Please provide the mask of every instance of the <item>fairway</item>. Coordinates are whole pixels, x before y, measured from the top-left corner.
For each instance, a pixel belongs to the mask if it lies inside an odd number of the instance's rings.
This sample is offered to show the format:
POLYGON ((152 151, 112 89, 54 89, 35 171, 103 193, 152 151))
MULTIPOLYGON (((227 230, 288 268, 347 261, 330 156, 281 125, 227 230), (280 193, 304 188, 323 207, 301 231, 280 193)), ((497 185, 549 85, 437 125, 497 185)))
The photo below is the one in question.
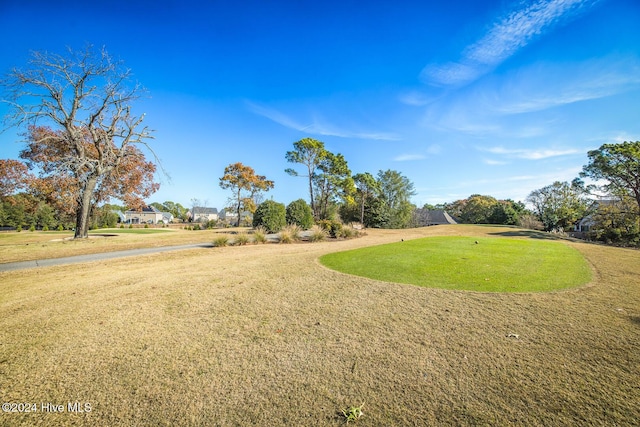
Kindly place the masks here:
MULTIPOLYGON (((271 244, 189 249, 83 263, 0 272, 0 398, 11 405, 0 416, 1 426, 347 426, 342 410, 364 403, 362 420, 348 425, 377 426, 631 426, 640 418, 638 378, 640 362, 640 251, 560 240, 554 235, 509 227, 455 226, 400 230, 367 230, 367 235, 357 239, 291 244, 271 244), (504 243, 541 252, 547 245, 574 249, 587 259, 594 278, 589 284, 560 292, 460 292, 380 281, 333 271, 316 261, 325 255, 358 249, 433 244, 445 236, 477 251, 487 251, 492 243, 504 243), (35 402, 37 412, 18 411, 35 402), (62 405, 65 412, 52 412, 52 406, 62 405)), ((151 247, 211 241, 216 232, 178 230, 174 233, 122 236, 66 242, 35 242, 41 233, 12 233, 7 254, 20 259, 56 255, 70 247, 76 255, 114 248, 151 247)), ((512 269, 529 268, 517 263, 512 269)))
POLYGON ((531 239, 456 237, 431 237, 328 254, 319 259, 323 265, 341 272, 383 281, 446 289, 467 290, 490 292, 539 292, 570 288, 582 285, 592 280, 590 268, 583 256, 576 250, 560 242, 531 239))

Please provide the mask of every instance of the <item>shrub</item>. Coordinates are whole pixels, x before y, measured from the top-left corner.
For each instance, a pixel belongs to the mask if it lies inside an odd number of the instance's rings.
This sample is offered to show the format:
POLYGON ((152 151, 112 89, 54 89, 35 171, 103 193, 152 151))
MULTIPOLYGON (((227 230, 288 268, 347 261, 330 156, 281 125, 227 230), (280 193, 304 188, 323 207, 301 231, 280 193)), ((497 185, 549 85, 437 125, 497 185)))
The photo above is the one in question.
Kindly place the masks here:
POLYGON ((57 231, 64 231, 64 229, 62 225, 63 224, 59 224, 57 228, 57 231))
POLYGON ((280 243, 292 243, 300 240, 301 238, 300 234, 301 230, 299 226, 294 224, 290 224, 285 227, 280 231, 279 235, 279 239, 280 243))
POLYGON ((343 226, 338 232, 338 237, 349 239, 355 237, 357 234, 356 230, 348 226, 343 226))
POLYGON ((267 240, 266 236, 267 232, 266 228, 262 226, 257 226, 259 227, 256 227, 253 233, 255 243, 265 243, 268 241, 267 240))
POLYGON ((131 229, 133 229, 133 227, 134 229, 133 224, 130 224, 128 228, 131 229))
POLYGON ((213 242, 213 246, 216 247, 224 247, 228 245, 229 243, 229 236, 225 234, 219 234, 214 238, 213 242))
POLYGON ((30 233, 31 232, 35 232, 36 228, 35 225, 31 225, 29 228, 30 233))
POLYGON ((272 200, 267 200, 259 205, 254 215, 253 222, 254 227, 262 226, 269 232, 279 232, 286 224, 286 212, 285 205, 281 203, 278 203, 272 200))
POLYGON ((49 227, 46 225, 44 225, 42 229, 42 231, 49 231, 49 227))
POLYGON ((292 202, 287 206, 286 211, 286 220, 287 224, 294 224, 300 227, 304 230, 309 229, 313 224, 313 214, 311 209, 304 199, 299 199, 292 202))
POLYGON ((529 214, 525 214, 520 217, 518 221, 518 226, 528 229, 535 230, 544 230, 544 225, 535 215, 529 214))
POLYGON ((319 226, 329 233, 330 236, 334 238, 338 237, 340 233, 340 230, 344 227, 340 221, 330 220, 322 220, 318 222, 319 226))
POLYGON ((235 244, 240 246, 245 245, 251 242, 251 238, 248 233, 244 232, 243 232, 236 234, 234 241, 235 244))
POLYGON ((327 231, 324 230, 324 229, 317 225, 313 225, 310 229, 309 241, 312 242, 317 242, 325 240, 327 236, 327 231))
POLYGON ((201 229, 200 224, 195 224, 192 229, 196 231, 202 230, 201 229))
POLYGON ((149 227, 148 223, 147 225, 146 223, 144 226, 145 229, 148 229, 149 227))
POLYGON ((126 228, 125 227, 124 224, 121 224, 119 228, 122 229, 126 228))

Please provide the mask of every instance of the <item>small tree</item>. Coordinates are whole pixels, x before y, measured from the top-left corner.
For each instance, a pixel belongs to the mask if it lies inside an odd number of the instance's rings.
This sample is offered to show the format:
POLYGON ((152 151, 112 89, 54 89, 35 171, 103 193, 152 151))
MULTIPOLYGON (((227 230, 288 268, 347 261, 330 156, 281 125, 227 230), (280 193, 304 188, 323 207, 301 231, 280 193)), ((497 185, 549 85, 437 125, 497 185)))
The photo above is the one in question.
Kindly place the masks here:
POLYGON ((274 188, 274 181, 267 180, 265 176, 257 175, 253 168, 244 165, 240 162, 228 165, 224 171, 224 176, 220 178, 220 187, 224 189, 229 189, 234 193, 231 199, 237 214, 237 225, 240 225, 242 211, 246 210, 251 212, 255 212, 255 208, 254 197, 259 193, 274 188))
POLYGON ((378 182, 373 175, 367 172, 354 175, 353 178, 360 206, 360 223, 364 225, 365 209, 368 200, 375 196, 380 191, 380 187, 378 182))
POLYGON ((279 231, 286 226, 286 212, 285 205, 271 200, 267 200, 258 206, 254 215, 253 222, 253 227, 264 227, 268 232, 275 233, 279 231))
POLYGON ((578 220, 584 216, 587 211, 590 201, 586 196, 586 192, 579 180, 575 180, 571 183, 557 181, 552 184, 540 189, 535 190, 529 194, 526 200, 534 206, 534 212, 543 223, 546 231, 563 231, 574 225, 578 220))
POLYGON ((285 157, 288 162, 303 164, 306 168, 306 174, 301 175, 293 169, 289 168, 284 171, 293 176, 300 176, 308 178, 308 182, 311 208, 315 218, 318 218, 318 210, 314 196, 313 181, 317 169, 328 153, 324 146, 323 142, 310 138, 304 138, 294 143, 294 150, 287 152, 285 157))
POLYGON ((314 222, 312 210, 311 209, 304 199, 299 199, 290 203, 286 208, 286 220, 287 224, 294 224, 299 226, 305 230, 310 229, 314 222))
POLYGON ((381 213, 389 220, 383 226, 386 228, 405 228, 409 226, 415 209, 414 205, 410 203, 411 196, 415 195, 414 184, 406 177, 394 170, 388 170, 384 171, 380 170, 377 179, 380 191, 378 197, 381 203, 378 204, 378 208, 387 211, 381 213))

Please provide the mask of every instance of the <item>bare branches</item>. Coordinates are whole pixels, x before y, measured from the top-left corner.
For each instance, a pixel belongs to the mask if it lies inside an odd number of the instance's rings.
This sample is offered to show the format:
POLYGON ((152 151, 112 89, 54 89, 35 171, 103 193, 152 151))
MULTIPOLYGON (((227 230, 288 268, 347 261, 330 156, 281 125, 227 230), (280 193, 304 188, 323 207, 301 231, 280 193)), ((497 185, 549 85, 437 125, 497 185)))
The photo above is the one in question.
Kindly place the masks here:
POLYGON ((85 205, 100 194, 120 194, 127 198, 129 193, 146 194, 158 187, 153 182, 154 165, 144 160, 144 155, 132 146, 138 144, 149 147, 146 141, 152 138, 150 128, 143 126, 144 114, 137 116, 131 110, 131 102, 139 98, 144 91, 139 85, 131 82, 131 72, 119 61, 114 61, 104 49, 96 51, 89 45, 84 51, 69 51, 63 56, 46 52, 33 52, 28 70, 15 69, 0 83, 6 90, 6 101, 12 107, 4 122, 8 126, 27 127, 29 148, 22 153, 47 171, 73 176, 78 184, 78 217, 76 237, 85 237, 89 209, 85 205), (113 187, 105 190, 105 184, 113 187), (119 181, 113 179, 118 175, 119 181))

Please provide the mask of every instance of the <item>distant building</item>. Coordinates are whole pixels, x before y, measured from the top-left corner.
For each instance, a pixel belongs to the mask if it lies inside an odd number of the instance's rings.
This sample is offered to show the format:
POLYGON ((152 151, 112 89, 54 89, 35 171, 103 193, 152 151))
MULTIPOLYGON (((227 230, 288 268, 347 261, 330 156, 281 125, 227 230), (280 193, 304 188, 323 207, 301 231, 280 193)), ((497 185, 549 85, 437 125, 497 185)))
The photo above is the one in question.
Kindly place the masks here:
POLYGON ((217 208, 201 207, 195 207, 190 211, 190 215, 192 222, 201 222, 216 221, 219 219, 221 219, 219 214, 217 208))
MULTIPOLYGON (((226 209, 222 209, 219 214, 219 219, 226 222, 227 224, 236 225, 238 222, 238 217, 237 212, 226 209)), ((251 223, 253 216, 250 212, 244 210, 241 214, 241 223, 251 223)))
POLYGON ((420 208, 415 211, 416 218, 416 222, 418 226, 429 226, 438 225, 453 224, 457 224, 457 221, 444 210, 442 209, 435 209, 431 210, 420 208))
POLYGON ((589 213, 584 217, 577 222, 574 226, 574 231, 580 233, 585 233, 589 232, 596 223, 594 218, 594 214, 600 209, 609 207, 610 208, 615 207, 619 202, 618 200, 610 199, 603 199, 601 200, 594 201, 588 209, 589 213))
POLYGON ((152 206, 146 206, 141 210, 129 210, 124 213, 125 223, 132 224, 150 224, 169 223, 164 221, 165 214, 152 206))

